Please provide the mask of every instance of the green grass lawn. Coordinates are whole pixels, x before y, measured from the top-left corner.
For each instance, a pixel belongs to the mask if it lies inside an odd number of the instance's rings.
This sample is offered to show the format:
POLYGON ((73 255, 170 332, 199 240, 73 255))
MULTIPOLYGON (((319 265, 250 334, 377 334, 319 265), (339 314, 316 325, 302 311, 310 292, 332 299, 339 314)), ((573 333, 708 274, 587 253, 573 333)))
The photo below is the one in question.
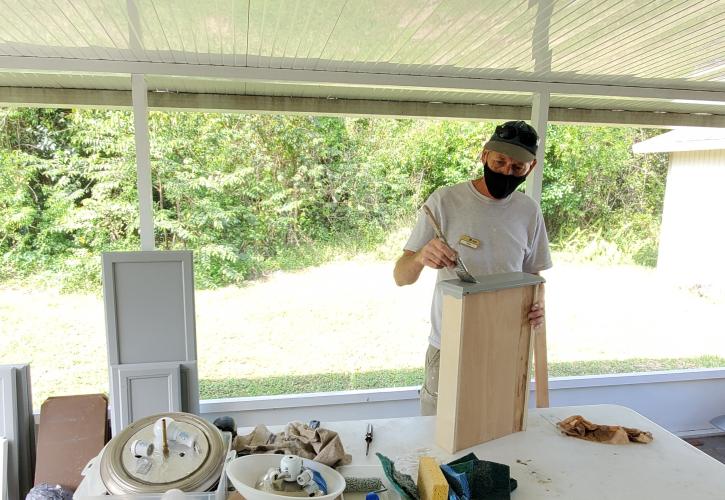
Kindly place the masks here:
MULTIPOLYGON (((231 378, 216 380, 200 379, 201 399, 208 399, 338 391, 397 387, 420 386, 423 381, 423 368, 396 370, 380 370, 357 373, 334 373, 297 376, 275 376, 263 378, 231 378)), ((637 358, 622 360, 607 360, 564 362, 551 363, 548 370, 551 377, 631 373, 700 368, 716 368, 725 367, 725 358, 714 356, 702 356, 695 358, 679 358, 651 359, 637 358)))
MULTIPOLYGON (((360 256, 294 272, 276 272, 245 286, 196 291, 196 330, 201 396, 205 399, 413 386, 420 385, 429 329, 429 306, 436 273, 425 272, 414 286, 396 287, 392 278, 392 257, 360 256)), ((684 369, 725 367, 725 339, 720 326, 725 297, 661 284, 654 270, 636 266, 572 263, 555 254, 555 267, 545 274, 548 354, 551 376, 588 375, 684 369)), ((103 303, 97 294, 67 293, 38 287, 1 285, 0 290, 0 364, 30 363, 35 409, 51 396, 108 391, 107 355, 103 303)))

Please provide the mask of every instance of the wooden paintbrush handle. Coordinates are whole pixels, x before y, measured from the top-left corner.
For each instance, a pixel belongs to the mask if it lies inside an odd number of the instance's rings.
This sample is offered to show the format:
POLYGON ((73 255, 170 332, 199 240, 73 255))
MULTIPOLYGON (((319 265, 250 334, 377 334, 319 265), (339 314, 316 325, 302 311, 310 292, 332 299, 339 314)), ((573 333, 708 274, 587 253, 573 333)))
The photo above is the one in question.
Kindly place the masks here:
POLYGON ((444 236, 441 229, 432 212, 427 205, 423 205, 423 209, 430 221, 434 229, 436 237, 443 241, 446 245, 450 247, 450 246, 444 236))

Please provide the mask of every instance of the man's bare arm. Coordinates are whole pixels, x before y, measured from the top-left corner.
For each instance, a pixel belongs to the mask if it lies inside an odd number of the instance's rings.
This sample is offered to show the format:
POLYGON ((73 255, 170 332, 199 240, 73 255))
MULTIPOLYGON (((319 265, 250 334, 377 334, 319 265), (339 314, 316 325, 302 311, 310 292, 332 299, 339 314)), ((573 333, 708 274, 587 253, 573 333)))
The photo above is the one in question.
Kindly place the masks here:
POLYGON ((402 286, 416 283, 424 266, 436 269, 455 266, 456 252, 442 242, 441 240, 433 239, 428 242, 422 249, 417 252, 413 252, 405 249, 403 254, 396 262, 394 270, 394 278, 397 285, 402 286))
POLYGON ((396 262, 394 270, 394 278, 397 285, 402 286, 415 283, 419 277, 424 266, 417 261, 416 256, 416 252, 405 250, 403 254, 396 262))

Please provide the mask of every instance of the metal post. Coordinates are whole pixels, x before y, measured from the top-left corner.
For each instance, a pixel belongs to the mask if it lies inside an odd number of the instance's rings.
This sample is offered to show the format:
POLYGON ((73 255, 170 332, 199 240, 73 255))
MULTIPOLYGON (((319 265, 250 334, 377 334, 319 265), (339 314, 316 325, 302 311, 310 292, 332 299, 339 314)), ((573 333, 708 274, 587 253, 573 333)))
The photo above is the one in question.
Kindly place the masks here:
POLYGON ((549 99, 551 94, 544 92, 533 94, 531 125, 538 131, 540 141, 536 158, 537 164, 533 171, 528 176, 526 182, 525 193, 540 204, 542 187, 545 150, 546 144, 546 132, 548 121, 549 99))
POLYGON ((154 250, 155 245, 152 203, 152 181, 150 159, 150 146, 148 122, 147 86, 143 74, 132 74, 132 96, 134 119, 134 131, 136 150, 137 176, 137 184, 139 203, 141 250, 146 251, 154 250))

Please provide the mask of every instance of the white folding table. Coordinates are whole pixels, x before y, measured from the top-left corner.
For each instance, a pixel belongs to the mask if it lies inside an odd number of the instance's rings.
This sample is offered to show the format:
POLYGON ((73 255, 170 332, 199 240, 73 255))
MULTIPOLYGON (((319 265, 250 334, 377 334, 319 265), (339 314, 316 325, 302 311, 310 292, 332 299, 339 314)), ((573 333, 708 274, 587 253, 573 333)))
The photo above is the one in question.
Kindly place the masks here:
POLYGON ((407 459, 418 454, 430 454, 444 462, 473 451, 479 458, 510 465, 512 475, 518 482, 518 488, 512 494, 512 499, 555 499, 592 500, 596 499, 725 500, 725 466, 631 409, 616 404, 535 409, 530 410, 527 430, 500 438, 451 455, 434 445, 435 417, 417 417, 354 421, 322 422, 321 426, 338 432, 347 452, 353 456, 352 465, 379 465, 375 452, 379 452, 394 460, 399 457, 407 459), (595 423, 633 427, 652 432, 655 440, 648 444, 611 445, 586 441, 563 435, 555 426, 558 421, 577 413, 595 423), (364 436, 368 422, 373 424, 374 435, 369 454, 366 458, 364 436))

